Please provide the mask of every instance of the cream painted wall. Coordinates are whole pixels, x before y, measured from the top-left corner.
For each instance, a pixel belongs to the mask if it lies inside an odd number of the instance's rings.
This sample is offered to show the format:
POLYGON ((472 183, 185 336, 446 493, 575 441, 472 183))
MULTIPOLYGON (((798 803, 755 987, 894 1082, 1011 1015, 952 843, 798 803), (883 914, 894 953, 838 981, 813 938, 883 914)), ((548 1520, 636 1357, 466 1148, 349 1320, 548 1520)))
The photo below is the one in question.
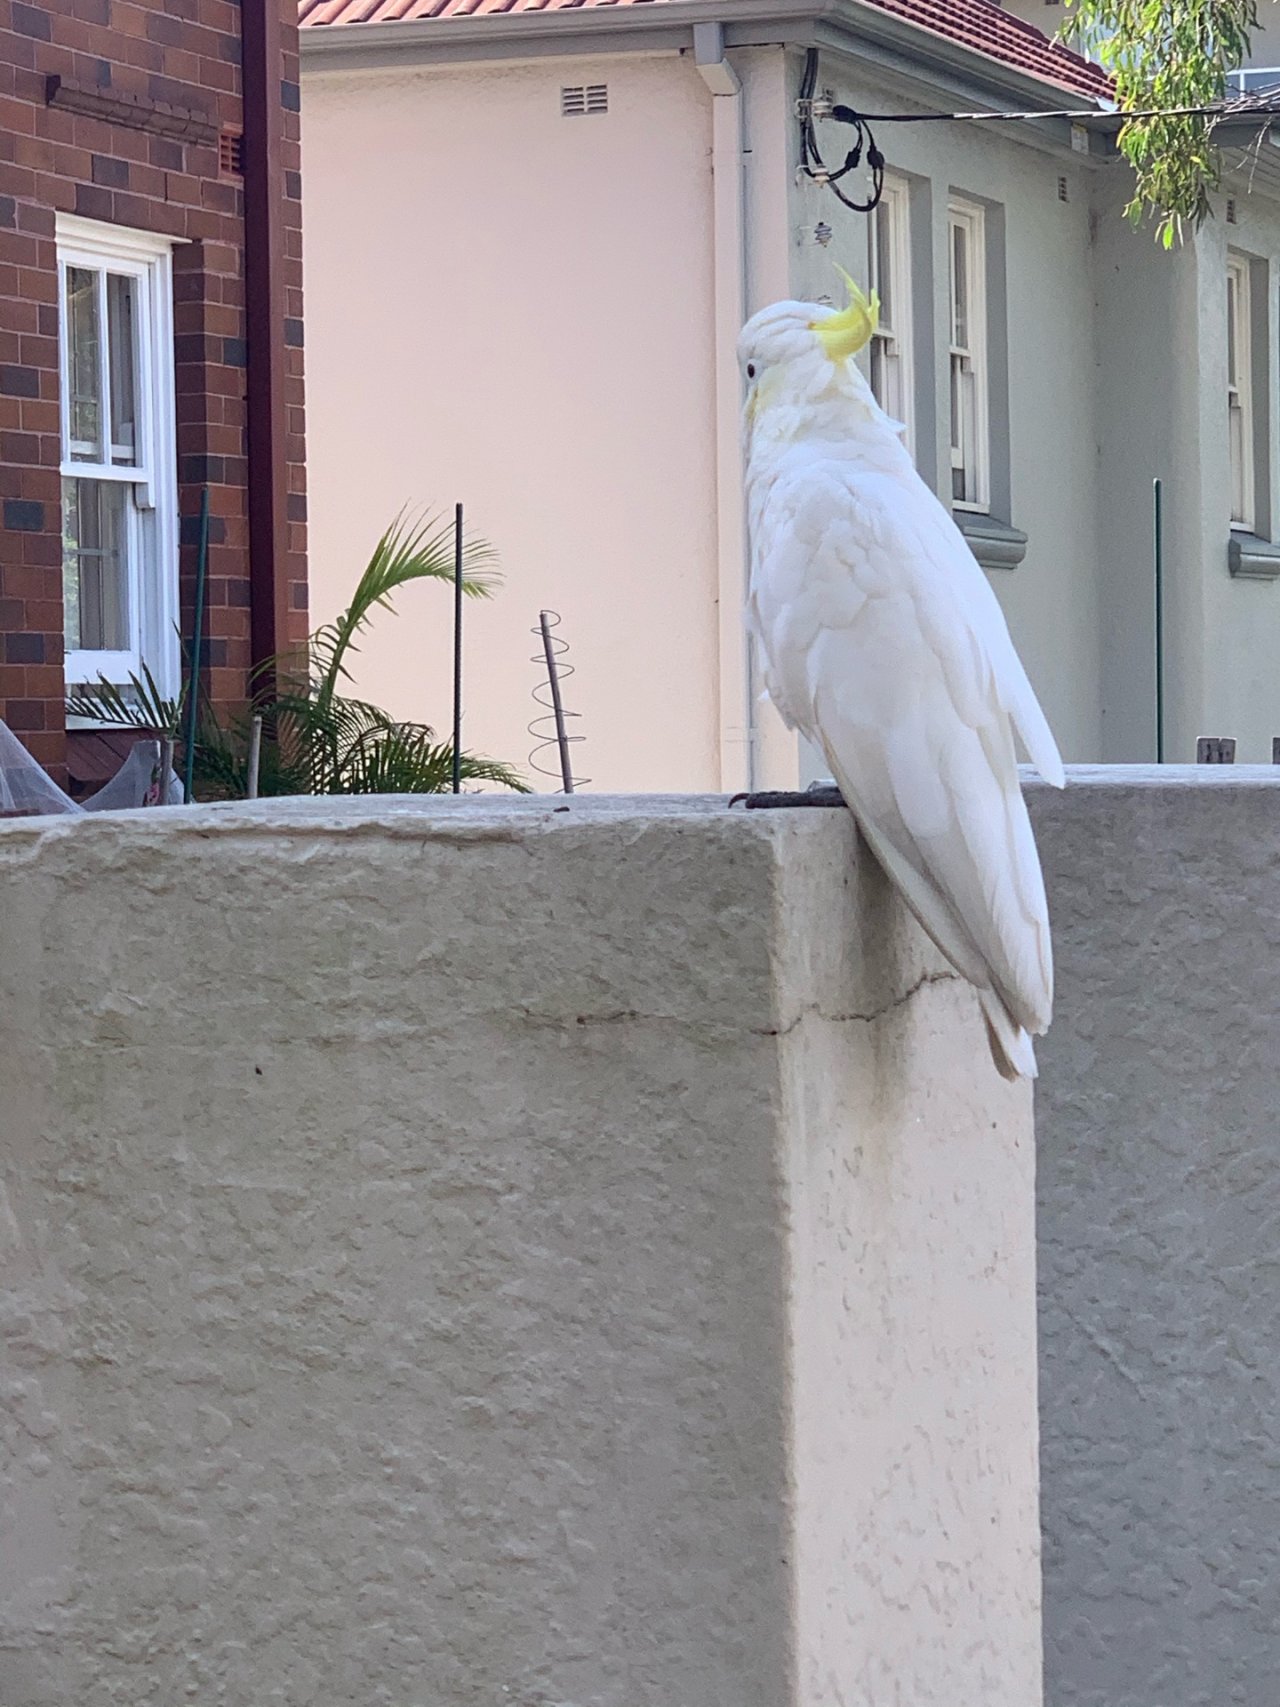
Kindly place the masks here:
MULTIPOLYGON (((616 790, 713 789, 718 786, 715 491, 711 331, 710 96, 690 63, 625 56, 402 73, 307 73, 304 90, 311 580, 314 617, 330 619, 344 603, 379 532, 404 505, 466 506, 470 524, 497 547, 506 579, 496 599, 467 607, 466 745, 526 765, 539 669, 530 661, 539 607, 559 609, 576 673, 565 694, 586 742, 576 751, 580 772, 616 790), (607 116, 566 119, 559 113, 562 84, 608 83, 607 116)), ((380 616, 364 648, 355 686, 396 712, 447 727, 450 703, 450 595, 435 586, 405 591, 396 617, 380 616)))

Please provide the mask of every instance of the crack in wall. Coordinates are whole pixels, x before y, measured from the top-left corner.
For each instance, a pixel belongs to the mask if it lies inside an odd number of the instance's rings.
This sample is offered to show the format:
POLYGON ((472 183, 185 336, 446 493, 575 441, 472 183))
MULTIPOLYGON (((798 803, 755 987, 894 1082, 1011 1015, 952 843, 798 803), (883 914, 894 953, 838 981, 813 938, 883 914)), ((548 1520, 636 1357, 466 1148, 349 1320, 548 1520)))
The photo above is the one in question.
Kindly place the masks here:
MULTIPOLYGON (((952 971, 926 972, 911 986, 870 1011, 853 1010, 828 1012, 818 1003, 805 1004, 796 1015, 783 1026, 751 1026, 747 1028, 752 1035, 773 1038, 787 1038, 805 1019, 816 1018, 830 1024, 860 1023, 873 1024, 909 1003, 926 987, 947 982, 964 982, 960 975, 952 971)), ((686 1016, 629 1009, 606 1010, 600 1013, 554 1014, 523 1008, 516 1011, 524 1022, 537 1027, 562 1028, 583 1028, 631 1023, 673 1025, 693 1028, 696 1023, 686 1016)), ((711 1022, 715 1029, 732 1030, 737 1028, 725 1022, 711 1022)))
POLYGON ((775 1028, 751 1028, 761 1035, 783 1038, 789 1036, 805 1019, 816 1018, 832 1024, 856 1023, 873 1024, 912 1001, 919 992, 927 986, 948 982, 964 982, 956 972, 927 972, 906 990, 869 1012, 855 1011, 828 1013, 817 1003, 805 1004, 796 1015, 783 1026, 775 1028))

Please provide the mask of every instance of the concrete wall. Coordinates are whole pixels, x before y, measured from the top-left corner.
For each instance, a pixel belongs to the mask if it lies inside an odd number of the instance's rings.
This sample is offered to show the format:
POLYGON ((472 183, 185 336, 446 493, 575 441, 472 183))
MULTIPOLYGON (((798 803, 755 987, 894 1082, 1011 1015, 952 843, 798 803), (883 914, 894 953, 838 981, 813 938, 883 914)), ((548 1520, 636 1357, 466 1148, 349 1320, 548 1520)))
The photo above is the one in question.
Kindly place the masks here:
MULTIPOLYGON (((471 525, 497 548, 506 582, 490 605, 468 609, 467 743, 523 766, 531 749, 532 690, 546 672, 531 662, 540 607, 559 609, 576 673, 566 701, 581 716, 581 773, 612 789, 719 787, 711 246, 711 97, 690 63, 632 56, 375 73, 308 73, 305 86, 305 181, 313 612, 325 621, 342 609, 380 531, 403 506, 467 506, 471 525), (562 118, 561 85, 607 84, 610 110, 602 116, 562 118)), ((443 589, 413 588, 398 597, 399 619, 380 617, 362 647, 356 686, 397 713, 445 724, 450 708, 450 610, 443 589)))
POLYGON ((3 1085, 0 1696, 6 1707, 123 1703, 419 1707, 789 1707, 938 1702, 1033 1707, 1040 1701, 1030 1095, 995 1078, 975 1004, 892 901, 841 813, 732 814, 719 802, 523 805, 478 801, 217 808, 0 827, 0 1081, 3 1085))
POLYGON ((1277 1364, 1280 1078, 1275 1041, 1275 970, 1280 961, 1280 780, 1270 768, 1190 771, 1074 773, 1063 796, 1034 785, 1029 796, 1047 878, 1058 972, 1056 1023, 1041 1045, 1037 1103, 1046 1680, 1049 1707, 1217 1707, 1274 1701, 1277 1670, 1276 1576, 1280 1566, 1280 1368, 1277 1364))

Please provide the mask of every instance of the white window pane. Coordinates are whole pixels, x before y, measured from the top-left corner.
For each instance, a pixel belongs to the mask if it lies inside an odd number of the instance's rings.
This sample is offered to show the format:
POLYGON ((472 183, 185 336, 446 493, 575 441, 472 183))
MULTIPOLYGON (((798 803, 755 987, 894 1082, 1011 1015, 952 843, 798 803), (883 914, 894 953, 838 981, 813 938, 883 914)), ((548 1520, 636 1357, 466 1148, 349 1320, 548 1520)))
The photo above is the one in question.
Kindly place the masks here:
POLYGON ((1250 276, 1247 262, 1232 256, 1228 262, 1226 285, 1227 383, 1228 437, 1231 489, 1231 520, 1233 525, 1247 528, 1254 526, 1254 443, 1250 327, 1250 276))
POLYGON ((107 278, 107 304, 112 462, 130 466, 137 461, 137 435, 135 417, 136 373, 136 281, 129 276, 109 274, 107 278))
POLYGON ((68 650, 121 651, 130 649, 126 509, 128 490, 121 482, 70 479, 63 481, 63 541, 65 632, 68 650))
POLYGON ((877 209, 874 230, 875 268, 875 286, 880 298, 882 323, 890 327, 896 326, 896 283, 893 266, 893 205, 882 203, 877 209))
POLYGON ((1230 401, 1228 413, 1229 421, 1230 466, 1232 487, 1232 522, 1244 522, 1247 518, 1248 502, 1246 476, 1245 414, 1237 399, 1230 401))
POLYGON ((969 346, 968 326, 969 314, 968 249, 968 233, 964 226, 957 223, 952 228, 951 283, 952 287, 952 342, 963 349, 969 346))
POLYGON ((976 377, 969 359, 959 354, 953 354, 951 360, 951 412, 952 500, 969 503, 978 501, 978 478, 975 457, 978 433, 977 394, 976 377))
POLYGON ((870 354, 870 380, 872 392, 880 406, 893 420, 905 422, 905 402, 903 382, 903 364, 896 340, 891 337, 878 335, 872 339, 870 354))
POLYGON ((100 462, 102 458, 101 335, 97 273, 83 268, 69 267, 66 274, 67 375, 70 449, 73 459, 100 462))

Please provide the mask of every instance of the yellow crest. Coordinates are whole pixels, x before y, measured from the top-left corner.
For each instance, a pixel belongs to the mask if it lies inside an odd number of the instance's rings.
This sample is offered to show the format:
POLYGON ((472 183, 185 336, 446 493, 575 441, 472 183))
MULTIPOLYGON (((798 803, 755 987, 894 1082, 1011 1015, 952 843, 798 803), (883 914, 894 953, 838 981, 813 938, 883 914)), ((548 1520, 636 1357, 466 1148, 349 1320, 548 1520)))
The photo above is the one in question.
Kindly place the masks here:
POLYGON ((810 323, 810 329, 816 334, 829 358, 836 363, 849 359, 865 347, 878 327, 880 303, 876 291, 868 297, 843 268, 836 266, 845 283, 849 299, 846 308, 824 319, 810 323))

